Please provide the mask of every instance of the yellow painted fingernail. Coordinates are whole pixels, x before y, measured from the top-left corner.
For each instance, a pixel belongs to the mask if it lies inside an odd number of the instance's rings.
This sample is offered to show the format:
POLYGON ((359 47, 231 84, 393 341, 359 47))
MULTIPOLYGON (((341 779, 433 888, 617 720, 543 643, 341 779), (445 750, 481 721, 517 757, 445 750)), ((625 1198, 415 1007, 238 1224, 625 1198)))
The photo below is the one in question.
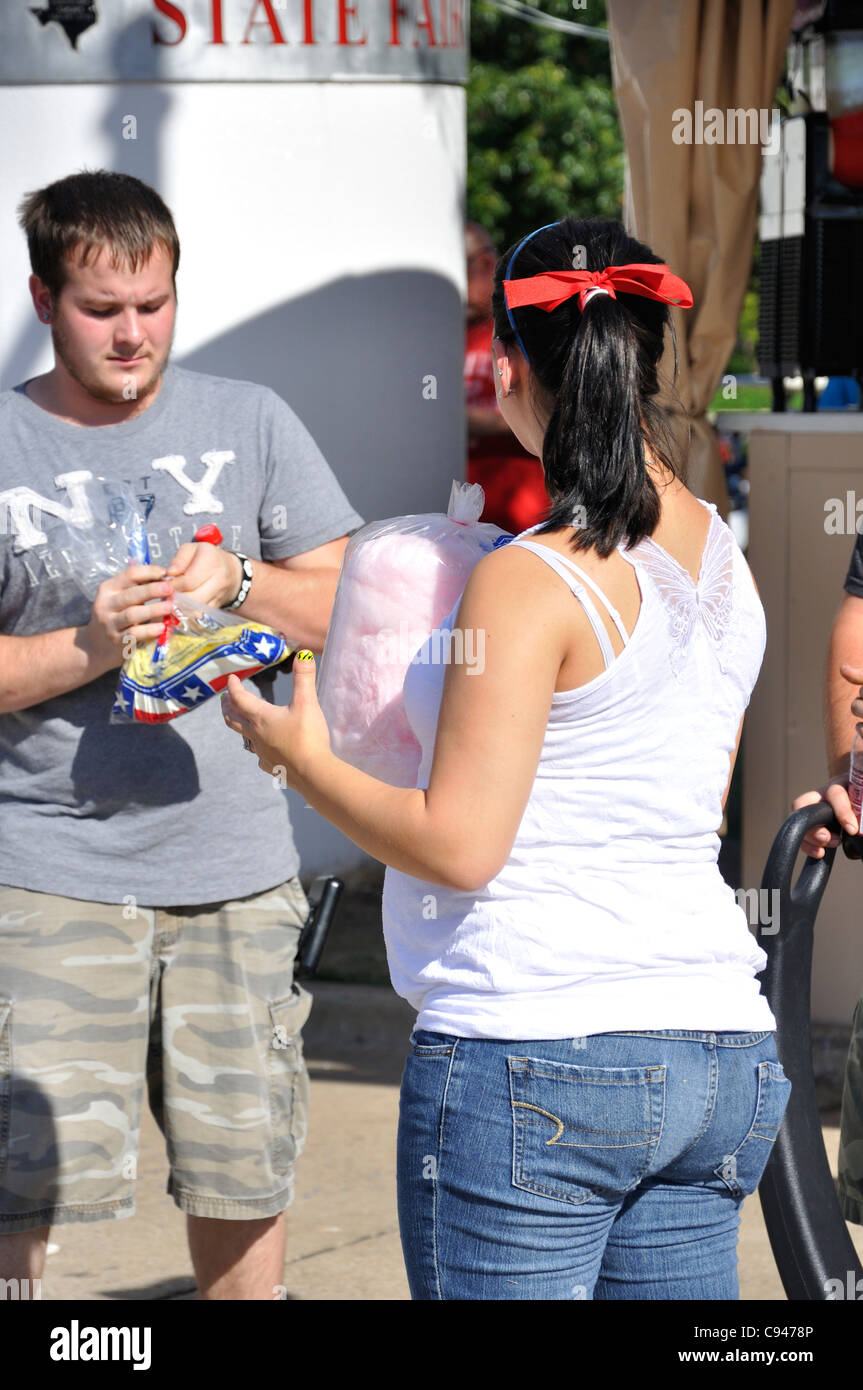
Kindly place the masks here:
POLYGON ((309 650, 305 649, 299 651, 296 655, 296 659, 302 661, 307 661, 314 660, 314 653, 309 650))

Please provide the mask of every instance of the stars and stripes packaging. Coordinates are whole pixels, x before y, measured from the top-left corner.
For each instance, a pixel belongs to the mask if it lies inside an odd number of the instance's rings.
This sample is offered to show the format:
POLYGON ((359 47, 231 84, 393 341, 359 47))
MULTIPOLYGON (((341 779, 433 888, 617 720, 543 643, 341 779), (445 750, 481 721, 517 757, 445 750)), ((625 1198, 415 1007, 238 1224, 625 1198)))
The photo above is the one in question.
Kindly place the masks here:
MULTIPOLYGON (((270 628, 238 614, 202 605, 184 594, 175 594, 174 609, 156 640, 138 645, 121 667, 110 723, 162 723, 190 712, 225 688, 231 673, 246 679, 287 659, 293 649, 286 639, 270 628)), ((102 583, 132 564, 150 564, 146 522, 155 499, 150 494, 135 494, 125 482, 97 477, 87 480, 84 491, 88 516, 66 524, 72 572, 83 591, 92 601, 102 583)), ((200 528, 194 539, 219 545, 223 537, 213 525, 200 528)))
POLYGON ((110 722, 162 723, 189 712, 226 687, 229 676, 249 677, 286 659, 293 649, 284 638, 262 624, 196 603, 182 595, 176 596, 174 622, 157 641, 140 645, 121 670, 110 722))

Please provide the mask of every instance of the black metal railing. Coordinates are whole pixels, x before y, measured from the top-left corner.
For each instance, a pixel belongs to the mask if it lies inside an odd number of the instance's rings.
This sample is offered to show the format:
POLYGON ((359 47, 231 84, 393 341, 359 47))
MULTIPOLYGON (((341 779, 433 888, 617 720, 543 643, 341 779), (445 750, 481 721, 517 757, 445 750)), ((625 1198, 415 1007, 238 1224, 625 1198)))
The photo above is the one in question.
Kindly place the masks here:
POLYGON ((793 876, 801 841, 809 830, 822 824, 839 834, 830 804, 821 802, 802 808, 787 818, 774 841, 763 875, 762 890, 780 895, 767 932, 762 929, 758 939, 769 957, 762 984, 777 1022, 778 1055, 793 1088, 781 1128, 758 1191, 775 1260, 788 1300, 826 1300, 833 1279, 845 1287, 851 1272, 855 1286, 863 1271, 840 1208, 824 1145, 816 1097, 810 1026, 812 961, 815 919, 832 867, 836 849, 828 849, 822 859, 807 858, 795 882, 793 876))

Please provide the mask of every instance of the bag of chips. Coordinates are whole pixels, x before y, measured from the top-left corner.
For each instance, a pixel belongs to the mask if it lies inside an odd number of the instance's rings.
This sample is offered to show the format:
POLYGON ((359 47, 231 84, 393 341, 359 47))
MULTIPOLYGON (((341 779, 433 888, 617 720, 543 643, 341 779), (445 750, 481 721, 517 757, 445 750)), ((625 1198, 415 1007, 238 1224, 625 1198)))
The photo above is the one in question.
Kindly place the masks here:
MULTIPOLYGON (((270 627, 232 613, 208 607, 179 592, 157 640, 136 644, 121 669, 110 722, 164 723, 192 710, 225 688, 231 673, 244 679, 285 660, 294 648, 270 627)), ((89 598, 94 599, 100 583, 131 565, 151 563, 146 533, 147 499, 136 498, 125 484, 94 477, 86 485, 90 514, 88 522, 67 523, 74 575, 89 598)), ((195 539, 219 545, 223 537, 216 527, 208 524, 196 533, 195 539)))
POLYGON ((346 762, 392 785, 415 788, 421 750, 405 712, 403 682, 414 656, 458 601, 475 563, 494 548, 512 538, 495 525, 478 521, 485 501, 480 485, 453 482, 447 514, 411 515, 368 524, 353 535, 345 549, 318 681, 318 697, 328 723, 333 751, 346 762))
POLYGON ((121 670, 110 722, 164 722, 192 710, 225 688, 231 673, 245 679, 288 658, 292 650, 285 639, 266 626, 198 603, 184 595, 178 595, 166 630, 156 641, 138 645, 121 670))

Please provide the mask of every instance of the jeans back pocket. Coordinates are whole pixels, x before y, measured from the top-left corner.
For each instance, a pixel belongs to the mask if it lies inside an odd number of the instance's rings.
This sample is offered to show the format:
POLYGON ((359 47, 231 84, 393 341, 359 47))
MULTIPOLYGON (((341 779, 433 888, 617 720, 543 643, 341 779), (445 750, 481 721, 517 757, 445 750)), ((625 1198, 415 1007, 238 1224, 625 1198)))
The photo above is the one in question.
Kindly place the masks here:
POLYGON ((757 1064, 757 1096, 755 1114, 749 1129, 741 1144, 714 1169, 715 1173, 736 1196, 748 1196, 757 1188, 771 1154, 791 1093, 791 1085, 780 1062, 765 1060, 757 1064))
POLYGON ((417 1057, 447 1057, 451 1056, 458 1041, 457 1037, 433 1032, 426 1030, 414 1030, 410 1037, 410 1054, 417 1057))
POLYGON ((661 1135, 664 1112, 666 1067, 660 1065, 640 1067, 589 1067, 537 1058, 508 1057, 513 1133, 513 1186, 577 1206, 597 1195, 607 1199, 620 1196, 636 1186, 649 1168, 661 1135))

